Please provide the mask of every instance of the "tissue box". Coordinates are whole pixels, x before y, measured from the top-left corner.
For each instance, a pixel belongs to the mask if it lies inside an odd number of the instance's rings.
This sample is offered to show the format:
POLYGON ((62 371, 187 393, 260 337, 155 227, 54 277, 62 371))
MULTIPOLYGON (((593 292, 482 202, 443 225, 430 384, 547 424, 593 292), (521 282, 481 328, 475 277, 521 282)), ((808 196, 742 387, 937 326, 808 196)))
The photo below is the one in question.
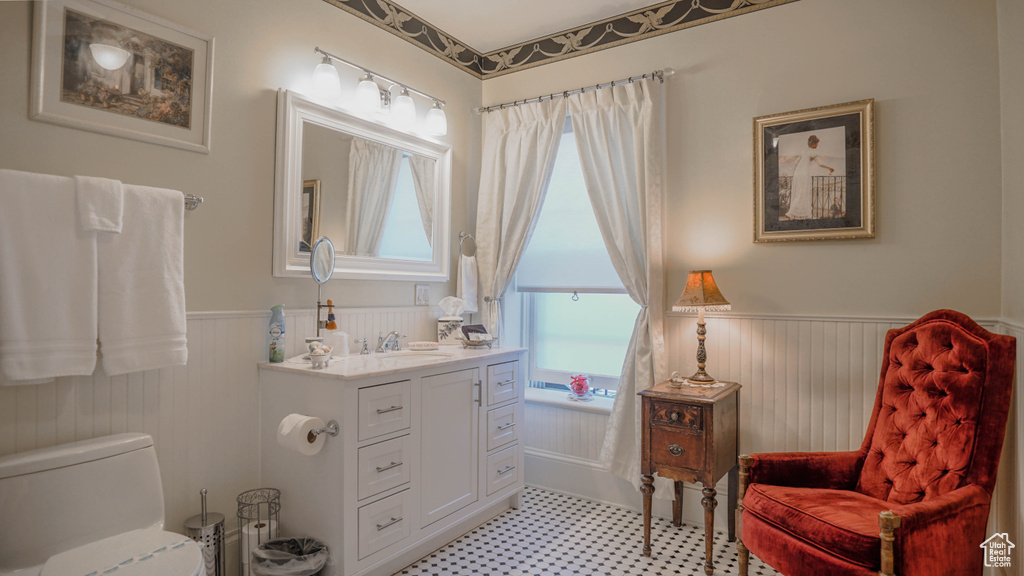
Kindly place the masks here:
POLYGON ((463 322, 462 316, 445 316, 438 319, 437 340, 441 345, 459 345, 460 341, 458 339, 461 335, 461 329, 463 322))

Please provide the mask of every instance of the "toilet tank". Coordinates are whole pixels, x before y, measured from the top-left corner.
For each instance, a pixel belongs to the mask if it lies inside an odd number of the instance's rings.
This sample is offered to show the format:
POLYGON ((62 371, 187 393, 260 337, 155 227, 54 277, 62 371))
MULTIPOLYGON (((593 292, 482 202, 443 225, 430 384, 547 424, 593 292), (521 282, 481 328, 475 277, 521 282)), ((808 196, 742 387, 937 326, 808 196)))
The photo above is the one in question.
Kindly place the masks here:
POLYGON ((164 505, 161 478, 152 439, 148 434, 124 433, 0 457, 0 574, 43 564, 52 555, 117 534, 140 528, 162 527, 164 520, 164 505))

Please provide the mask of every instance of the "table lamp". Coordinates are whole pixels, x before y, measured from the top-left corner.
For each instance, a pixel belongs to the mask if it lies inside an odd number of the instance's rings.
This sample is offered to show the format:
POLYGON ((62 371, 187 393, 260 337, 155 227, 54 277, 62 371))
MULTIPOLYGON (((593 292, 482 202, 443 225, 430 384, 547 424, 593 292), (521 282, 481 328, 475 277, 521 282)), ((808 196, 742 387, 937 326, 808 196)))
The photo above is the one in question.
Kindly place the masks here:
POLYGON ((697 311, 699 315, 697 324, 698 346, 697 353, 698 371, 685 380, 688 384, 709 385, 715 383, 715 379, 706 373, 705 369, 707 356, 704 342, 706 333, 706 328, 704 316, 706 310, 715 311, 724 311, 732 309, 730 303, 724 299, 713 278, 711 270, 694 270, 689 273, 684 291, 672 308, 673 311, 697 311))

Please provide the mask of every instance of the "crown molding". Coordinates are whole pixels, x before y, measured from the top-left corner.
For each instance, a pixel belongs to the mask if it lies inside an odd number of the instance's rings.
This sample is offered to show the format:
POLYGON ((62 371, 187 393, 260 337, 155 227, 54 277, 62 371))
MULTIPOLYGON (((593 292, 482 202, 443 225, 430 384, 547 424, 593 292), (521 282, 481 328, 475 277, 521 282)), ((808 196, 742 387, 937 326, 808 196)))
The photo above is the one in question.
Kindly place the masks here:
POLYGON ((634 11, 486 53, 482 53, 390 0, 323 0, 330 4, 352 14, 413 44, 477 78, 486 79, 503 75, 692 27, 793 2, 799 0, 677 0, 663 2, 634 11))

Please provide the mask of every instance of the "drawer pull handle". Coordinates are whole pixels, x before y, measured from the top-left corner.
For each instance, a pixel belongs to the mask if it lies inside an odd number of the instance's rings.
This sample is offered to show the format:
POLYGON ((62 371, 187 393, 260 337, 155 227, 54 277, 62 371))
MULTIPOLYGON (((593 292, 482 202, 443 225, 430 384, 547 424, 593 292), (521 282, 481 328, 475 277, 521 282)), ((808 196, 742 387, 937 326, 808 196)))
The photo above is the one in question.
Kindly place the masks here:
POLYGON ((498 471, 498 475, 502 475, 509 472, 517 467, 514 465, 510 465, 498 471))
POLYGON ((379 415, 395 411, 402 410, 404 406, 391 406, 391 407, 384 409, 377 409, 376 411, 378 415, 379 415))
POLYGON ((377 524, 376 527, 379 532, 397 523, 401 522, 404 519, 401 517, 396 518, 392 517, 390 521, 384 524, 377 524))
POLYGON ((516 424, 515 422, 511 422, 497 427, 497 430, 502 431, 515 426, 516 424))
POLYGON ((505 386, 514 383, 515 379, 510 379, 505 381, 499 382, 496 384, 499 386, 505 386))
POLYGON ((682 455, 686 450, 677 444, 673 444, 668 447, 668 452, 674 456, 678 456, 682 455))
POLYGON ((383 467, 376 467, 376 472, 380 473, 403 465, 403 462, 392 462, 388 465, 383 467))
POLYGON ((678 412, 672 412, 670 415, 670 419, 674 422, 678 421, 680 416, 678 412))

